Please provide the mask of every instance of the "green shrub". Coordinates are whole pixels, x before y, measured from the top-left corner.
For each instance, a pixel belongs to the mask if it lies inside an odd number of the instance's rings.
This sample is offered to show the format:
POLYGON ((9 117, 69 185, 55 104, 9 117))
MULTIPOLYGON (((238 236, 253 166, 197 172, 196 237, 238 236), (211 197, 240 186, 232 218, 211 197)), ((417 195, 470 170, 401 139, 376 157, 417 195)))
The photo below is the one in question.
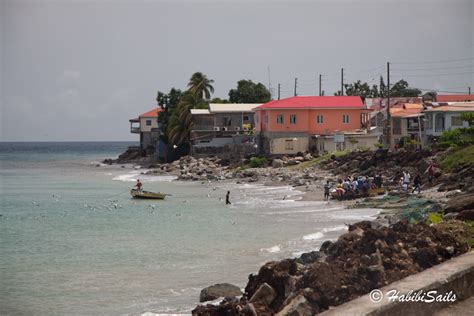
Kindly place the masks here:
POLYGON ((466 128, 460 128, 448 130, 444 131, 440 138, 439 144, 446 146, 461 146, 465 145, 474 144, 474 126, 466 128))
POLYGON ((258 168, 263 167, 267 165, 268 161, 265 157, 252 157, 250 160, 250 167, 254 168, 258 168))
POLYGON ((441 166, 443 170, 450 171, 461 165, 468 164, 474 164, 474 145, 472 145, 467 147, 456 150, 453 152, 448 154, 443 158, 441 162, 441 166))

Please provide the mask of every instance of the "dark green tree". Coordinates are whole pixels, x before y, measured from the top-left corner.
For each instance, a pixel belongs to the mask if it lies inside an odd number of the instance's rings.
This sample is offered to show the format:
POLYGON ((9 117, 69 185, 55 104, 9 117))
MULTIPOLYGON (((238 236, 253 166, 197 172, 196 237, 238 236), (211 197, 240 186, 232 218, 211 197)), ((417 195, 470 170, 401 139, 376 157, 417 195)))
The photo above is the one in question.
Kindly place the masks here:
POLYGON ((169 143, 171 147, 178 147, 182 145, 189 146, 190 133, 192 129, 192 116, 190 110, 197 107, 202 101, 194 93, 187 91, 182 97, 177 107, 173 112, 170 119, 167 132, 168 132, 169 143))
POLYGON ((461 119, 469 123, 469 126, 474 126, 474 112, 464 112, 462 113, 461 114, 461 119))
POLYGON ((261 83, 255 83, 250 80, 240 80, 237 84, 237 88, 229 90, 229 99, 230 103, 265 103, 271 100, 271 94, 267 88, 261 83))
POLYGON ((162 112, 158 115, 158 121, 160 128, 161 133, 160 138, 166 143, 168 143, 168 126, 170 118, 173 113, 177 107, 180 101, 183 94, 181 90, 173 88, 166 94, 160 91, 158 91, 156 100, 158 105, 162 108, 162 112))
POLYGON ((391 87, 390 92, 390 96, 395 97, 417 97, 421 95, 421 91, 418 89, 414 88, 410 88, 408 82, 402 79, 397 82, 391 87))
POLYGON ((212 85, 212 83, 215 81, 207 78, 207 76, 200 72, 195 72, 192 76, 188 84, 188 91, 192 92, 193 93, 199 98, 205 100, 209 100, 211 96, 211 93, 214 93, 214 89, 212 85))
POLYGON ((221 104, 228 103, 230 102, 226 99, 222 99, 217 97, 209 101, 209 103, 217 103, 221 104))

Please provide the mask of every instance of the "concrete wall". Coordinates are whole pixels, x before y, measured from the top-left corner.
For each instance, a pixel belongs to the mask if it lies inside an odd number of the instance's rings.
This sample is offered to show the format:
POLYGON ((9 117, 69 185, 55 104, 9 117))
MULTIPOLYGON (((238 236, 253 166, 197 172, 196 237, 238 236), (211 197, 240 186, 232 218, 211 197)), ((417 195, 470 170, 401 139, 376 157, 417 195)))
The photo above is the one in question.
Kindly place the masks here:
POLYGON ((227 144, 223 146, 193 146, 191 149, 191 155, 196 158, 206 158, 212 156, 216 156, 222 159, 226 159, 231 160, 240 159, 250 155, 257 155, 257 148, 255 148, 254 144, 227 144))
POLYGON ((257 131, 282 132, 306 132, 310 134, 330 134, 336 131, 344 131, 360 129, 362 124, 362 119, 361 115, 367 115, 367 124, 369 122, 367 111, 360 109, 351 109, 346 110, 342 109, 298 110, 283 109, 279 110, 265 110, 257 111, 258 119, 256 126, 257 131), (290 115, 296 115, 296 123, 290 123, 290 115), (343 123, 343 115, 349 115, 349 123, 343 123), (283 116, 283 123, 278 123, 277 119, 279 115, 283 116), (322 123, 317 122, 318 114, 324 118, 322 123))
MULTIPOLYGON (((378 143, 379 135, 375 134, 368 134, 366 135, 346 135, 344 138, 344 143, 335 144, 333 136, 323 136, 315 138, 315 144, 317 151, 322 152, 328 152, 345 150, 366 149, 375 150, 375 144, 378 143), (351 141, 351 139, 356 141, 358 142, 351 141)), ((310 145, 312 145, 312 141, 310 145)))
POLYGON ((152 129, 157 128, 158 128, 158 121, 157 117, 140 117, 140 131, 143 132, 151 132, 152 129), (146 123, 147 119, 151 121, 151 125, 147 126, 146 123))

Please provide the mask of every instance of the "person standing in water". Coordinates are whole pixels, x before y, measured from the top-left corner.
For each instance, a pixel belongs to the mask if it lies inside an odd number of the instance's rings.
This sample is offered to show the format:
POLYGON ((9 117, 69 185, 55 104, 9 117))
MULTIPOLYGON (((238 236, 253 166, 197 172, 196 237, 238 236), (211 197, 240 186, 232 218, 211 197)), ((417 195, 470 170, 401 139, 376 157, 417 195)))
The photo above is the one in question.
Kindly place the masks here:
POLYGON ((324 186, 324 200, 327 201, 329 200, 330 190, 331 186, 329 182, 329 180, 327 180, 327 182, 324 186))
POLYGON ((227 191, 226 198, 226 205, 232 204, 231 203, 229 199, 230 195, 230 191, 227 191))

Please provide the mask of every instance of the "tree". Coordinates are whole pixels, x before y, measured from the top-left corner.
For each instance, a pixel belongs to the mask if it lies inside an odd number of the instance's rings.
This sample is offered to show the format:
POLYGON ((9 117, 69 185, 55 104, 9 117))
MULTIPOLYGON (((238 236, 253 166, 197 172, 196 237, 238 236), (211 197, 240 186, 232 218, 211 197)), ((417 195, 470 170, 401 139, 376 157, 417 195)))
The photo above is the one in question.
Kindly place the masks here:
POLYGON ((211 99, 209 103, 217 103, 221 104, 228 103, 230 102, 226 99, 222 99, 217 97, 215 98, 212 99, 212 101, 211 99))
POLYGON ((230 103, 265 103, 271 100, 271 94, 267 88, 261 83, 255 83, 250 80, 239 80, 237 84, 237 88, 229 90, 229 99, 230 103))
MULTIPOLYGON (((363 98, 369 98, 378 97, 379 95, 378 89, 377 85, 373 85, 371 88, 368 84, 369 83, 363 83, 359 80, 351 84, 346 84, 344 85, 346 94, 348 96, 360 96, 363 98)), ((341 95, 341 91, 340 90, 334 95, 341 95)))
POLYGON ((474 112, 465 112, 461 113, 461 119, 469 123, 469 126, 473 126, 474 124, 474 112))
POLYGON ((194 108, 200 104, 201 100, 193 93, 188 91, 182 97, 177 107, 173 112, 171 116, 167 130, 169 141, 170 146, 176 146, 178 147, 184 144, 189 145, 190 133, 192 129, 192 116, 190 110, 194 108))
POLYGON ((408 82, 402 79, 401 79, 392 86, 390 90, 390 96, 393 97, 417 97, 421 95, 421 91, 418 89, 414 88, 410 88, 408 82))
POLYGON ((214 93, 214 88, 211 84, 215 81, 207 78, 207 76, 200 72, 195 72, 192 76, 188 84, 188 91, 192 92, 194 94, 199 98, 201 99, 208 100, 210 99, 211 93, 214 93))
POLYGON ((181 90, 172 88, 168 94, 158 91, 156 100, 158 105, 160 106, 162 110, 158 117, 158 121, 160 128, 161 133, 160 138, 166 143, 168 143, 168 126, 170 118, 177 107, 180 101, 183 94, 181 90))

